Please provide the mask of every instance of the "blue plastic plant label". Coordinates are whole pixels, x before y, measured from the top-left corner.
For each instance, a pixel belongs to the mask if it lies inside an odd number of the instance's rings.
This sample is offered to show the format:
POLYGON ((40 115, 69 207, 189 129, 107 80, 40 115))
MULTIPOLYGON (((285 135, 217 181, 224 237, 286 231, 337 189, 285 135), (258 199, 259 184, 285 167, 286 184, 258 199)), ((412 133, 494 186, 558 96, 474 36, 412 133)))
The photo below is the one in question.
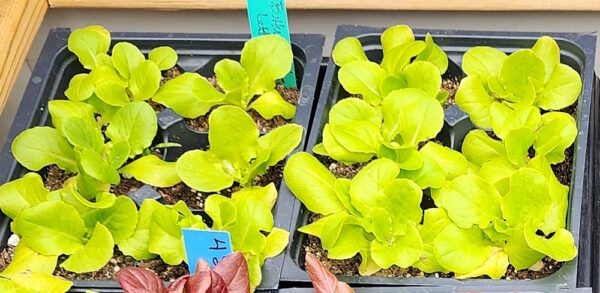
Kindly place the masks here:
MULTIPOLYGON (((255 37, 267 34, 275 34, 279 35, 285 39, 290 43, 290 37, 287 13, 284 0, 247 0, 247 9, 252 38, 255 37)), ((294 65, 292 64, 291 70, 284 78, 284 85, 289 88, 297 86, 296 81, 294 65)))
POLYGON ((199 259, 203 259, 207 261, 212 268, 224 257, 232 253, 231 237, 228 231, 221 231, 183 228, 182 230, 184 245, 189 267, 190 275, 195 273, 196 264, 199 259))

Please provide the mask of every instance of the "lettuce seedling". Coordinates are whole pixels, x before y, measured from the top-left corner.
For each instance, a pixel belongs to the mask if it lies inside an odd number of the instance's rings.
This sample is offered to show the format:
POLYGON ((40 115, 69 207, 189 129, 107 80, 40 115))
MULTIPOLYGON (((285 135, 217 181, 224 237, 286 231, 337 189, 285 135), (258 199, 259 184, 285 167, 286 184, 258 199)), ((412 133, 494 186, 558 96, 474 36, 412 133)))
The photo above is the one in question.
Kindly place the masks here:
POLYGON ((72 285, 72 282, 66 280, 61 278, 52 276, 53 275, 34 272, 22 272, 20 273, 0 277, 0 289, 3 292, 36 292, 59 293, 63 293, 68 292, 72 285))
POLYGON ((206 261, 202 259, 198 260, 195 274, 181 276, 167 287, 166 289, 162 281, 154 272, 141 268, 128 267, 118 272, 117 279, 125 293, 147 292, 162 293, 182 293, 187 292, 202 293, 219 292, 242 293, 250 293, 250 287, 248 273, 248 266, 244 257, 241 253, 237 252, 225 257, 212 269, 206 261))
MULTIPOLYGON (((264 187, 246 187, 236 192, 229 198, 216 194, 208 197, 205 203, 205 211, 212 220, 212 229, 229 231, 234 251, 243 253, 248 263, 251 287, 254 288, 260 284, 262 277, 260 269, 266 259, 277 255, 287 246, 289 232, 273 226, 273 217, 271 210, 277 198, 276 186, 272 183, 264 187)), ((145 200, 142 205, 138 225, 132 237, 123 243, 119 247, 125 254, 132 255, 137 259, 150 259, 159 255, 166 264, 177 265, 186 260, 181 228, 192 228, 209 229, 200 217, 192 214, 182 201, 172 206, 164 206, 152 200, 145 200)))
POLYGON ((397 89, 386 95, 382 102, 382 106, 380 110, 357 98, 346 98, 335 104, 330 110, 328 123, 324 126, 322 143, 318 145, 312 150, 316 153, 329 156, 336 160, 346 163, 365 162, 374 157, 392 159, 404 170, 416 170, 422 167, 424 163, 423 157, 418 150, 419 143, 435 137, 442 128, 443 124, 443 109, 436 99, 419 89, 397 89))
POLYGON ((550 112, 543 115, 541 128, 535 133, 526 127, 511 130, 504 141, 493 139, 481 130, 473 130, 466 137, 463 143, 462 151, 469 163, 462 173, 452 179, 448 178, 442 187, 430 189, 437 208, 426 210, 423 224, 419 228, 425 247, 425 256, 414 266, 426 272, 454 272, 457 278, 466 278, 486 275, 496 279, 503 276, 509 263, 517 269, 525 269, 534 265, 547 255, 558 261, 567 261, 573 259, 577 252, 572 235, 565 227, 568 204, 568 186, 561 185, 549 164, 564 160, 564 150, 572 144, 577 132, 574 121, 567 113, 550 112), (558 131, 561 135, 549 136, 549 126, 558 131), (536 155, 530 158, 529 150, 533 146, 536 155))
POLYGON ((279 127, 264 135, 260 136, 255 123, 247 112, 238 107, 232 106, 223 106, 213 110, 209 118, 209 136, 210 149, 206 151, 200 150, 194 150, 184 153, 177 161, 176 165, 177 173, 185 184, 196 190, 207 192, 218 191, 230 187, 235 181, 244 186, 253 185, 253 179, 265 173, 269 167, 276 164, 283 159, 298 146, 302 138, 302 127, 296 124, 289 124, 279 127))
POLYGON ((448 92, 441 89, 442 80, 441 76, 448 68, 448 58, 441 48, 434 43, 431 35, 427 34, 425 41, 415 40, 412 30, 407 25, 396 25, 385 30, 381 37, 381 43, 383 51, 383 59, 381 64, 369 61, 362 48, 360 41, 354 37, 348 37, 341 40, 337 43, 332 53, 334 61, 340 68, 338 74, 339 81, 347 92, 354 95, 361 95, 364 100, 373 106, 380 106, 385 96, 396 89, 411 88, 417 88, 436 98, 442 105, 448 97, 448 92))
MULTIPOLYGON (((313 157, 305 153, 293 155, 284 169, 284 175, 287 185, 297 198, 311 211, 324 217, 298 230, 319 237, 330 259, 347 259, 360 252, 362 259, 360 274, 367 275, 393 264, 403 267, 412 265, 426 272, 454 272, 457 278, 468 278, 483 275, 498 278, 504 275, 509 263, 517 269, 530 268, 546 255, 560 262, 574 259, 577 253, 572 234, 564 228, 568 205, 568 187, 560 183, 554 174, 548 159, 558 157, 558 153, 546 153, 548 149, 556 150, 570 146, 574 137, 564 130, 565 136, 545 140, 544 134, 532 133, 530 139, 525 138, 529 129, 521 128, 515 142, 504 142, 490 138, 483 130, 475 130, 468 134, 463 143, 463 155, 429 141, 420 151, 431 166, 438 166, 442 172, 426 168, 426 164, 418 171, 396 171, 398 167, 387 159, 378 159, 369 163, 351 180, 335 177, 313 157), (417 225, 418 233, 410 243, 396 240, 403 247, 385 249, 387 259, 378 258, 376 244, 381 238, 382 231, 392 235, 397 229, 396 218, 408 217, 408 223, 419 223, 422 215, 420 208, 420 190, 413 181, 428 183, 431 195, 437 207, 425 210, 423 223, 417 225), (545 141, 539 145, 546 145, 550 140, 555 147, 541 147, 533 158, 529 158, 528 150, 539 139, 545 141), (357 227, 349 241, 344 236, 344 231, 357 227), (399 180, 407 183, 402 188, 391 183, 399 180), (400 263, 408 259, 415 259, 414 263, 400 263), (386 202, 387 197, 400 203, 386 202), (406 256, 408 250, 416 255, 406 256)), ((543 127, 557 127, 554 120, 563 121, 567 113, 545 113, 543 127)), ((391 245, 389 239, 384 238, 386 245, 391 245)), ((509 136, 517 135, 513 129, 509 136)))
POLYGON ((39 269, 44 269, 43 273, 51 274, 55 268, 58 256, 63 255, 69 256, 60 266, 66 270, 79 273, 95 271, 104 266, 112 257, 114 245, 119 244, 133 233, 137 220, 137 211, 134 203, 130 198, 123 196, 117 197, 113 194, 105 192, 97 194, 93 201, 87 199, 77 191, 74 180, 67 181, 62 189, 52 192, 45 188, 41 177, 36 173, 28 173, 23 177, 0 186, 0 209, 13 220, 11 230, 21 238, 17 250, 25 250, 24 254, 39 255, 38 259, 24 259, 23 263, 12 262, 16 265, 24 266, 37 264, 39 269))
POLYGON ((186 118, 195 118, 206 114, 215 106, 228 104, 237 106, 245 110, 255 109, 264 119, 271 119, 278 115, 286 119, 293 119, 295 112, 295 106, 284 100, 275 88, 277 80, 283 78, 291 69, 293 58, 291 47, 286 40, 276 35, 265 35, 248 40, 242 49, 240 62, 226 58, 217 62, 214 69, 218 84, 223 91, 223 93, 214 88, 205 78, 196 73, 187 73, 166 82, 164 86, 159 90, 153 100, 170 108, 180 115, 186 118))
POLYGON ((324 249, 328 250, 328 257, 332 259, 348 259, 359 253, 362 259, 359 270, 362 275, 369 275, 393 265, 406 268, 419 261, 424 252, 423 241, 417 228, 422 216, 420 205, 422 198, 422 189, 410 179, 396 178, 400 172, 398 165, 393 161, 385 158, 372 161, 356 174, 353 179, 335 178, 333 174, 315 158, 307 153, 297 153, 290 158, 284 170, 284 177, 289 188, 293 193, 310 211, 322 215, 320 219, 298 230, 320 238, 324 249))
POLYGON ((0 292, 39 292, 62 293, 67 292, 73 283, 58 277, 51 276, 55 269, 57 260, 57 256, 48 256, 37 253, 30 248, 24 243, 20 243, 16 248, 11 262, 0 274, 0 292))
POLYGON ((347 283, 338 281, 336 277, 329 271, 317 260, 315 256, 308 252, 305 257, 306 269, 313 284, 316 293, 329 293, 333 292, 338 293, 354 293, 354 291, 347 283))
MULTIPOLYGON (((105 138, 95 117, 93 107, 86 103, 66 100, 49 101, 49 110, 55 128, 45 126, 28 129, 19 134, 12 143, 12 151, 17 161, 29 170, 37 171, 46 166, 54 164, 69 173, 77 173, 75 179, 78 190, 89 200, 100 192, 108 191, 110 184, 119 184, 120 178, 118 170, 129 158, 133 158, 141 154, 151 145, 157 130, 157 118, 151 106, 143 102, 132 102, 120 108, 114 115, 112 121, 107 127, 105 133, 108 140, 105 144, 105 138), (40 146, 39 141, 44 141, 48 145, 40 146)), ((157 186, 170 186, 180 182, 175 171, 175 164, 163 162, 154 156, 146 156, 121 169, 121 173, 134 174, 142 181, 157 186), (137 171, 143 167, 143 171, 137 171)))
POLYGON ((546 111, 559 110, 573 104, 581 92, 582 84, 579 74, 569 66, 560 63, 560 51, 558 45, 552 38, 545 36, 538 39, 532 49, 525 49, 516 51, 508 56, 499 50, 489 47, 475 47, 466 52, 463 58, 463 70, 468 76, 462 80, 456 95, 456 104, 469 115, 474 124, 481 128, 492 129, 498 137, 504 138, 511 129, 527 127, 535 131, 540 122, 540 109, 546 111))
POLYGON ((107 55, 111 40, 109 31, 100 26, 90 26, 73 31, 70 35, 68 41, 68 49, 75 54, 84 68, 91 70, 91 73, 83 73, 75 75, 71 80, 65 94, 72 101, 84 101, 93 106, 95 111, 101 115, 105 122, 111 121, 117 110, 132 101, 145 101, 152 97, 158 90, 161 78, 161 70, 165 70, 175 66, 177 59, 177 53, 170 47, 158 47, 150 51, 147 60, 136 46, 128 42, 120 42, 114 45, 111 56, 107 55))

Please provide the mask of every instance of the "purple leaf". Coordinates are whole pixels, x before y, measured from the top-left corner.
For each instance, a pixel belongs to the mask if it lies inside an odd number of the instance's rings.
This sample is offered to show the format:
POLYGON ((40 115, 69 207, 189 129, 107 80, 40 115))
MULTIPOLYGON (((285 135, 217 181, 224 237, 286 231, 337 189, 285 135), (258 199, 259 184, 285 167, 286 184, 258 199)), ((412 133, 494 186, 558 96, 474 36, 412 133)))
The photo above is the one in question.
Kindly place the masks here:
POLYGON ((250 292, 250 287, 248 267, 245 257, 241 253, 238 252, 225 256, 217 265, 214 270, 216 272, 220 275, 227 287, 229 293, 245 293, 250 292))
POLYGON ((306 262, 306 268, 309 275, 311 279, 316 293, 352 293, 355 291, 347 285, 347 284, 343 282, 339 282, 335 275, 330 272, 318 261, 314 255, 307 253, 305 258, 306 262))
POLYGON ((164 293, 165 291, 164 285, 162 281, 154 272, 141 268, 128 267, 121 270, 118 274, 117 279, 119 283, 123 289, 125 293, 164 293))

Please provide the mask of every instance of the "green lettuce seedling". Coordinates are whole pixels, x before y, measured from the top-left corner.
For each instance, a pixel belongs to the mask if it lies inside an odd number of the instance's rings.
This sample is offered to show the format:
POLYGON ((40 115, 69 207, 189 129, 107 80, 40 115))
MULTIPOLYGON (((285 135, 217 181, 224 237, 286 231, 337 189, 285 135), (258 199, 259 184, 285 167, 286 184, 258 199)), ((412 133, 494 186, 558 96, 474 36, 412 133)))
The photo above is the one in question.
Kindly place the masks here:
POLYGON ((287 185, 294 194, 310 211, 322 215, 320 219, 298 230, 320 238, 324 249, 328 250, 328 257, 332 259, 348 259, 359 253, 362 259, 359 270, 362 275, 369 275, 393 265, 406 268, 417 262, 424 253, 423 242, 417 228, 422 216, 420 205, 422 197, 422 189, 411 180, 396 178, 401 170, 394 161, 387 159, 378 159, 371 162, 360 171, 353 179, 335 178, 333 174, 315 158, 307 153, 299 153, 292 156, 285 167, 284 174, 287 185))
POLYGON ((469 115, 474 124, 481 128, 492 129, 498 137, 504 138, 509 130, 522 127, 527 127, 535 131, 540 124, 540 109, 546 111, 559 110, 573 104, 577 99, 582 87, 581 79, 577 72, 569 66, 560 63, 560 51, 558 45, 552 38, 545 36, 537 40, 532 49, 519 50, 509 55, 490 47, 475 47, 466 52, 463 58, 463 70, 468 76, 462 80, 456 95, 456 104, 469 115))
MULTIPOLYGON (((255 288, 262 280, 261 268, 265 259, 278 255, 287 246, 289 233, 279 228, 273 227, 273 217, 271 210, 277 198, 276 186, 272 183, 264 187, 246 187, 236 192, 229 198, 216 194, 208 197, 205 204, 206 213, 211 217, 213 224, 211 229, 229 231, 234 251, 243 253, 248 263, 251 287, 255 288)), ((138 259, 149 259, 159 255, 166 264, 177 265, 186 260, 181 228, 193 228, 208 229, 199 216, 193 215, 181 201, 172 206, 164 206, 153 200, 145 200, 140 210, 140 219, 134 235, 118 247, 125 253, 133 255, 138 259)))
POLYGON ((177 173, 185 184, 196 190, 207 192, 218 191, 230 187, 235 181, 244 186, 253 185, 253 179, 265 173, 269 167, 276 164, 283 159, 298 146, 302 138, 302 127, 296 124, 288 124, 277 128, 266 134, 259 137, 259 132, 250 115, 240 108, 235 106, 223 106, 213 110, 209 118, 209 137, 210 149, 206 151, 200 150, 194 150, 184 153, 176 162, 177 173))
POLYGON ((388 158, 393 160, 404 170, 418 170, 424 165, 424 159, 418 149, 419 143, 435 137, 442 128, 443 124, 443 109, 436 99, 420 89, 411 88, 395 90, 386 95, 381 104, 381 109, 377 109, 361 99, 355 98, 347 98, 340 101, 333 106, 329 113, 329 122, 324 126, 323 135, 323 142, 314 147, 314 153, 329 156, 336 160, 346 163, 366 162, 375 156, 379 158, 388 158))
MULTIPOLYGON (((157 130, 157 118, 151 106, 144 102, 131 102, 122 107, 115 113, 111 122, 105 130, 107 142, 95 117, 93 107, 86 103, 66 100, 49 101, 49 110, 55 128, 44 126, 25 130, 16 137, 12 145, 12 152, 18 162, 29 170, 38 171, 43 167, 55 164, 68 173, 77 173, 75 179, 78 190, 89 200, 100 192, 108 191, 110 184, 118 184, 120 180, 119 169, 128 159, 142 154, 151 145, 157 130), (44 145, 39 144, 43 141, 44 145)), ((154 156, 145 156, 121 169, 121 173, 134 174, 142 181, 155 186, 170 186, 180 182, 175 171, 175 164, 164 162, 154 156), (138 171, 142 166, 144 170, 138 171)))
POLYGON ((171 47, 158 47, 150 51, 147 60, 136 46, 128 42, 120 42, 114 45, 111 56, 107 55, 111 40, 109 31, 100 26, 90 26, 73 31, 70 35, 68 41, 68 47, 78 58, 83 67, 92 71, 75 75, 71 80, 65 94, 72 101, 84 101, 92 105, 97 113, 101 114, 105 122, 111 121, 113 116, 119 108, 124 106, 132 101, 145 101, 154 96, 159 87, 161 78, 161 70, 172 68, 177 63, 177 54, 171 47))
POLYGON ((237 106, 245 110, 255 109, 264 119, 271 119, 278 115, 286 119, 293 119, 295 112, 295 106, 284 100, 275 88, 277 80, 282 78, 290 71, 293 60, 293 54, 290 46, 286 40, 276 35, 265 35, 248 40, 242 49, 240 62, 225 58, 217 62, 214 69, 218 83, 224 93, 217 90, 203 77, 196 73, 186 73, 167 82, 157 93, 153 100, 173 109, 177 113, 186 118, 195 118, 206 114, 215 106, 228 104, 237 106))
POLYGON ((574 121, 568 114, 553 112, 544 114, 542 125, 536 134, 526 127, 510 131, 505 141, 493 139, 481 130, 472 130, 463 141, 461 165, 447 155, 430 156, 435 162, 447 168, 454 168, 454 176, 447 176, 440 187, 432 186, 430 193, 437 207, 425 211, 423 224, 419 227, 425 248, 425 254, 415 266, 425 272, 454 272, 457 278, 468 278, 483 275, 498 279, 505 274, 508 264, 512 264, 518 270, 535 266, 545 255, 562 262, 573 259, 577 253, 572 234, 565 228, 569 188, 558 181, 549 162, 564 161, 564 150, 572 144, 577 132, 574 121), (563 135, 550 136, 549 128, 558 129, 563 135), (530 158, 529 150, 532 146, 536 155, 530 158))
POLYGON ((551 167, 551 162, 563 162, 564 150, 572 144, 577 133, 574 121, 567 113, 550 112, 542 115, 542 126, 535 133, 527 128, 511 130, 506 141, 495 140, 481 130, 471 131, 464 140, 462 154, 429 141, 420 151, 424 160, 423 168, 413 171, 399 170, 397 165, 386 159, 378 159, 369 163, 351 180, 335 177, 313 157, 305 153, 293 155, 284 169, 284 175, 287 185, 294 194, 310 211, 322 215, 321 219, 300 229, 299 231, 318 236, 331 259, 347 259, 360 252, 362 259, 360 274, 367 275, 393 264, 403 267, 414 266, 425 272, 453 272, 457 278, 468 278, 486 275, 496 279, 504 275, 509 264, 520 270, 535 266, 545 255, 559 261, 572 260, 577 253, 573 237, 565 228, 569 188, 558 181, 551 167), (382 239, 375 233, 396 231, 394 217, 397 213, 419 224, 422 215, 424 221, 417 226, 419 238, 407 243, 402 242, 402 249, 385 249, 388 263, 373 254, 374 242, 382 239), (428 187, 437 208, 426 209, 423 216, 419 205, 421 200, 420 189, 428 187), (343 231, 355 227, 351 239, 345 240, 343 231), (415 258, 408 258, 403 249, 414 249, 415 258), (405 181, 405 187, 395 186, 390 182, 405 181), (535 156, 530 158, 529 148, 534 148, 535 156), (400 203, 385 202, 385 198, 394 199, 400 203), (408 264, 399 261, 407 259, 416 260, 408 264), (420 255, 415 248, 415 243, 419 243, 420 255), (391 207, 394 211, 382 212, 391 207), (363 237, 371 242, 364 243, 363 237), (369 264, 370 257, 375 264, 369 264))
POLYGON ((15 273, 30 267, 36 268, 42 273, 51 274, 56 266, 59 255, 69 256, 60 266, 66 270, 78 273, 97 271, 107 263, 113 255, 114 244, 119 244, 134 232, 138 216, 135 204, 130 198, 105 192, 99 193, 91 200, 87 199, 77 191, 74 180, 67 181, 62 189, 52 192, 45 188, 41 177, 36 173, 28 173, 22 178, 6 183, 0 187, 0 207, 3 213, 13 220, 11 230, 21 238, 17 251, 23 251, 23 262, 13 261, 15 273))
POLYGON ((433 41, 431 35, 427 34, 425 41, 415 40, 412 30, 407 25, 396 25, 385 30, 381 37, 381 41, 383 52, 383 59, 381 64, 369 61, 358 39, 354 37, 348 37, 341 40, 337 43, 332 53, 334 61, 340 68, 338 74, 339 81, 347 92, 354 95, 361 95, 364 100, 372 105, 379 106, 386 95, 396 89, 409 88, 416 88, 421 89, 431 96, 435 97, 442 105, 448 97, 448 91, 440 90, 442 82, 441 75, 447 70, 448 60, 446 54, 433 41))
POLYGON ((16 248, 11 261, 0 274, 0 291, 5 292, 39 292, 62 293, 67 292, 72 285, 72 282, 61 278, 52 276, 56 266, 57 256, 48 256, 40 254, 30 248, 25 243, 20 243, 16 248))

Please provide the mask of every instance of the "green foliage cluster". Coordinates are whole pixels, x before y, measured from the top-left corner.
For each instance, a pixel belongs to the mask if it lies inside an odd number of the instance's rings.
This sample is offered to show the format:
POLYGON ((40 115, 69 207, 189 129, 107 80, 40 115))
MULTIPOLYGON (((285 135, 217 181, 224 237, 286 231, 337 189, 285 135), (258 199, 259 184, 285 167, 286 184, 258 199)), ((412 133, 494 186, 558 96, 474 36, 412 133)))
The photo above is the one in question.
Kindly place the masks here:
MULTIPOLYGON (((193 214, 182 200, 173 205, 163 205, 153 200, 145 200, 138 212, 134 203, 129 197, 119 196, 106 192, 97 195, 94 200, 88 200, 78 193, 72 181, 59 190, 51 191, 45 188, 41 177, 36 173, 28 173, 23 177, 5 184, 0 189, 0 209, 13 220, 11 230, 21 238, 12 263, 2 272, 2 276, 19 277, 22 272, 29 271, 37 274, 30 275, 31 281, 39 282, 48 286, 66 286, 65 281, 47 276, 53 273, 60 255, 68 255, 68 258, 59 265, 66 270, 78 273, 92 272, 101 269, 112 258, 115 244, 123 254, 132 256, 137 260, 146 260, 160 256, 166 264, 177 265, 186 260, 181 231, 182 228, 193 228, 208 229, 201 216, 193 214)), ((234 251, 242 252, 248 261, 251 284, 254 289, 260 282, 262 277, 260 269, 266 258, 278 255, 287 245, 289 232, 273 227, 273 216, 270 211, 277 198, 277 191, 273 183, 263 187, 250 187, 239 190, 229 198, 217 194, 209 196, 206 202, 206 211, 213 221, 212 229, 230 231, 234 251)), ((0 282, 0 286, 10 286, 4 283, 0 282)))
MULTIPOLYGON (((232 194, 231 198, 216 194, 209 196, 205 203, 205 211, 212 220, 212 229, 230 232, 234 251, 243 253, 248 263, 251 287, 254 288, 259 285, 262 279, 261 268, 266 258, 278 255, 287 246, 289 233, 282 229, 273 227, 273 217, 271 210, 277 198, 277 191, 273 183, 263 187, 246 187, 232 194)), ((139 223, 135 233, 140 237, 127 244, 136 258, 150 258, 157 254, 168 264, 176 265, 186 260, 181 228, 192 228, 209 229, 199 216, 191 214, 182 201, 171 207, 161 205, 154 201, 146 200, 140 211, 140 218, 147 219, 139 223)))
POLYGON ((148 60, 136 46, 128 42, 118 42, 112 48, 112 56, 107 54, 111 44, 110 32, 101 26, 90 26, 72 31, 68 40, 68 49, 76 55, 84 68, 91 71, 75 75, 71 80, 65 94, 71 101, 84 101, 93 106, 95 111, 103 116, 104 122, 111 121, 118 109, 133 101, 145 101, 153 97, 159 88, 161 79, 161 70, 171 69, 177 63, 177 54, 172 48, 164 46, 156 48, 149 52, 148 60))
POLYGON ((194 118, 207 114, 214 106, 225 105, 233 105, 245 110, 253 109, 266 119, 271 119, 278 115, 286 119, 293 119, 295 112, 295 106, 285 100, 276 89, 276 81, 282 78, 290 71, 293 60, 292 50, 288 42, 280 36, 274 35, 266 35, 254 38, 245 43, 241 53, 240 62, 226 58, 216 63, 214 69, 219 87, 224 91, 222 92, 218 90, 204 77, 196 73, 186 73, 166 82, 164 86, 160 88, 152 100, 171 108, 184 118, 194 118))
POLYGON ((251 284, 255 288, 261 281, 261 268, 266 258, 279 254, 287 244, 288 232, 274 227, 271 209, 276 200, 277 191, 273 183, 263 187, 251 187, 254 178, 265 173, 268 167, 275 165, 297 147, 302 137, 302 128, 294 123, 282 126, 260 137, 256 126, 250 115, 240 108, 233 106, 220 107, 211 113, 209 139, 211 147, 208 151, 193 150, 185 154, 176 162, 166 162, 153 155, 145 155, 156 133, 156 114, 148 103, 138 101, 126 104, 116 112, 103 135, 100 122, 96 121, 92 106, 82 102, 57 100, 50 102, 49 108, 55 127, 37 127, 26 130, 15 139, 12 149, 16 159, 26 168, 36 171, 53 163, 73 175, 60 190, 50 192, 44 186, 40 175, 32 173, 0 187, 0 209, 13 220, 12 231, 22 238, 21 245, 31 247, 31 256, 52 257, 53 263, 44 268, 44 273, 52 274, 59 255, 70 255, 61 265, 64 269, 79 273, 95 271, 105 265, 112 256, 115 243, 124 254, 141 261, 159 256, 168 264, 177 265, 186 260, 180 228, 208 228, 200 216, 192 214, 183 201, 169 207, 147 199, 138 212, 131 198, 108 193, 110 186, 119 183, 121 173, 152 185, 167 187, 181 182, 180 176, 192 187, 205 191, 218 191, 231 186, 236 181, 247 187, 233 194, 232 198, 215 195, 209 196, 204 207, 213 221, 213 229, 226 230, 231 233, 234 250, 243 253, 248 260, 251 284), (40 146, 39 140, 53 143, 47 146, 40 146), (122 168, 127 159, 136 159, 122 168))
MULTIPOLYGON (((322 216, 318 220, 298 230, 319 237, 330 259, 348 259, 360 253, 362 261, 359 270, 362 275, 369 275, 394 265, 404 268, 412 266, 426 272, 453 272, 456 278, 468 278, 486 275, 495 279, 502 277, 511 263, 518 270, 533 267, 546 255, 558 261, 572 260, 577 253, 573 237, 565 228, 569 188, 558 181, 551 166, 565 161, 565 150, 572 145, 577 135, 576 121, 566 112, 540 112, 566 107, 575 101, 581 88, 579 76, 569 67, 556 62, 549 64, 535 56, 554 56, 543 60, 558 60, 558 48, 552 39, 542 36, 532 50, 514 53, 503 62, 495 62, 495 49, 484 49, 488 54, 478 55, 478 48, 471 49, 464 57, 463 65, 468 76, 461 84, 456 100, 459 106, 475 109, 468 114, 478 117, 489 116, 491 126, 497 138, 490 137, 484 130, 474 129, 464 138, 461 153, 429 140, 436 137, 443 124, 443 110, 432 94, 420 88, 395 89, 383 95, 368 95, 350 90, 365 84, 363 79, 345 80, 342 71, 350 65, 342 62, 339 77, 345 89, 354 94, 361 94, 363 99, 351 97, 341 100, 329 111, 329 119, 323 130, 323 141, 313 149, 315 153, 328 156, 343 163, 368 163, 351 179, 337 178, 313 156, 307 153, 297 153, 290 158, 284 172, 286 183, 297 198, 311 211, 322 216), (490 73, 487 85, 480 85, 481 91, 470 91, 474 79, 481 80, 481 72, 500 72, 500 78, 490 73), (480 101, 478 94, 491 93, 486 114, 477 115, 485 109, 481 104, 460 101, 480 101), (433 198, 435 207, 422 210, 421 203, 424 195, 433 198), (540 66, 523 65, 536 57, 540 66), (505 89, 503 97, 496 95, 499 88, 505 89), (497 64, 497 70, 489 69, 497 64)), ((353 50, 351 54, 335 55, 336 62, 364 56, 353 50)), ((333 50, 340 52, 339 46, 349 46, 342 42, 333 50)), ((471 117, 475 124, 483 127, 476 118, 471 117)), ((387 40, 384 32, 382 43, 387 40)))
MULTIPOLYGON (((29 170, 38 171, 44 167, 54 164, 68 173, 77 174, 69 180, 75 181, 76 189, 87 199, 93 198, 99 193, 108 191, 111 184, 118 184, 120 180, 119 169, 128 159, 143 155, 152 142, 157 131, 157 120, 155 112, 150 105, 144 102, 131 102, 118 109, 103 134, 101 123, 96 120, 93 107, 86 103, 66 100, 54 100, 49 103, 49 111, 51 115, 53 124, 56 128, 46 126, 27 129, 18 135, 12 143, 12 152, 18 162, 29 170)), ((157 174, 152 178, 147 178, 146 183, 158 186, 168 186, 173 185, 181 181, 174 172, 168 170, 157 174)), ((159 165, 166 165, 166 169, 176 170, 174 163, 163 162, 155 156, 150 155, 142 157, 159 165)), ((126 166, 120 171, 127 172, 132 167, 126 166)), ((161 170, 147 168, 147 172, 156 172, 161 170)))
POLYGON ((549 111, 562 109, 575 103, 582 87, 581 79, 578 73, 567 65, 560 63, 560 50, 555 40, 549 37, 545 36, 538 39, 532 48, 519 50, 509 55, 494 48, 482 46, 469 49, 463 57, 463 70, 468 76, 462 80, 456 95, 456 104, 469 115, 474 124, 481 128, 492 129, 498 137, 505 138, 509 130, 524 126, 535 130, 540 124, 540 110, 549 111))
POLYGON ((440 89, 442 81, 441 76, 448 68, 448 60, 444 51, 434 43, 432 38, 428 33, 424 41, 416 40, 412 31, 407 25, 396 25, 385 30, 380 38, 383 52, 383 58, 380 64, 368 60, 360 42, 357 38, 351 37, 344 38, 337 43, 332 53, 335 62, 340 68, 338 74, 339 81, 347 92, 354 95, 361 95, 366 102, 375 106, 380 105, 387 94, 397 89, 408 88, 416 88, 422 90, 443 104, 448 96, 448 92, 440 89))
POLYGON ((227 105, 218 108, 211 112, 209 119, 209 137, 210 149, 205 151, 201 150, 194 150, 184 153, 177 161, 176 165, 177 173, 184 183, 196 190, 208 192, 219 191, 232 186, 235 181, 242 186, 252 186, 256 177, 266 173, 268 168, 275 165, 282 160, 298 146, 302 138, 302 126, 295 124, 287 124, 279 127, 260 137, 255 123, 247 112, 238 107, 227 105))
POLYGON ((443 105, 449 93, 441 88, 441 75, 446 71, 448 64, 447 56, 433 41, 428 33, 425 41, 415 40, 412 30, 403 24, 387 28, 381 36, 383 59, 380 65, 368 60, 358 39, 351 37, 340 40, 333 50, 333 57, 339 68, 338 77, 345 90, 359 97, 351 97, 340 101, 333 106, 329 113, 329 119, 323 130, 323 141, 314 148, 315 153, 329 156, 339 161, 349 163, 370 161, 372 157, 393 159, 403 170, 416 170, 422 167, 425 160, 419 150, 419 144, 436 136, 443 126, 443 105))
MULTIPOLYGON (((68 256, 59 266, 68 271, 82 273, 98 271, 112 258, 116 244, 120 251, 139 260, 147 260, 160 256, 166 264, 177 265, 186 260, 181 233, 182 228, 208 229, 201 216, 193 214, 183 201, 171 205, 163 205, 153 200, 145 200, 138 211, 131 198, 110 193, 110 187, 118 184, 122 177, 131 177, 156 187, 170 187, 183 181, 199 191, 217 191, 230 187, 236 182, 245 187, 228 198, 217 194, 207 197, 205 209, 213 224, 212 229, 230 231, 234 250, 242 253, 247 260, 252 290, 262 281, 261 267, 266 259, 282 252, 288 241, 288 232, 274 227, 271 211, 278 195, 274 184, 253 187, 254 179, 282 160, 300 144, 303 129, 294 123, 282 126, 260 137, 255 123, 245 109, 254 109, 266 117, 277 115, 292 119, 295 108, 285 102, 274 88, 275 82, 290 70, 292 55, 288 43, 275 37, 267 36, 247 41, 241 63, 227 59, 219 62, 217 69, 220 85, 226 92, 227 102, 220 103, 237 105, 219 107, 210 114, 209 151, 189 151, 176 162, 167 162, 150 153, 150 149, 157 132, 157 115, 147 100, 153 97, 164 97, 177 81, 159 89, 161 71, 173 67, 178 59, 174 50, 167 47, 154 48, 147 58, 132 44, 123 41, 112 46, 112 56, 107 55, 111 40, 107 30, 96 25, 73 31, 69 39, 69 48, 90 73, 76 74, 65 93, 69 100, 52 100, 48 106, 53 125, 30 128, 19 134, 13 142, 11 150, 17 161, 32 172, 55 164, 70 177, 60 189, 52 191, 46 188, 40 174, 31 172, 0 187, 0 210, 12 219, 11 229, 20 239, 13 261, 0 275, 0 290, 8 292, 66 292, 73 283, 52 276, 60 256, 68 256)), ((195 81, 185 91, 205 85, 206 79, 185 73, 178 81, 193 77, 195 81)), ((183 100, 184 108, 198 110, 199 104, 183 100)), ((202 94, 217 91, 209 84, 210 88, 199 89, 202 94)), ((166 143, 154 147, 167 147, 173 145, 166 143)))

